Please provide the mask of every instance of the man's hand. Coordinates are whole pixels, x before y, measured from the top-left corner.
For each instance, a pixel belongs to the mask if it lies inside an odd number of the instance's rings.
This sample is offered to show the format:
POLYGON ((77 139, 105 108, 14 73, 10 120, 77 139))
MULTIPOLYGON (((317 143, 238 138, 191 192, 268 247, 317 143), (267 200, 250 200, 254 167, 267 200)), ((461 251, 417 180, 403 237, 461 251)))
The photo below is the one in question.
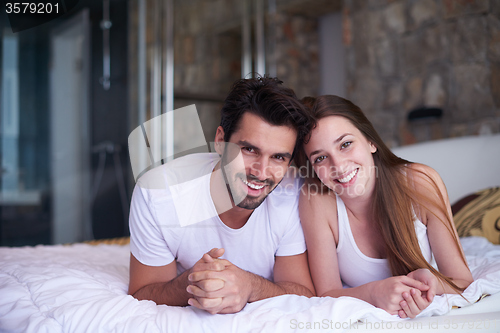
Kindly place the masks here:
MULTIPOLYGON (((191 269, 188 276, 188 286, 185 290, 192 295, 194 290, 202 289, 206 292, 213 292, 222 289, 224 286, 224 281, 216 278, 209 278, 196 281, 191 281, 190 278, 191 274, 195 273, 199 274, 206 272, 214 271, 215 272, 224 270, 225 266, 222 261, 217 259, 224 254, 224 249, 214 248, 202 256, 202 257, 191 269)), ((206 297, 198 299, 198 303, 204 304, 205 308, 204 309, 210 312, 208 309, 218 306, 222 301, 221 297, 206 297)), ((192 301, 191 297, 187 302, 190 306, 192 301)))
POLYGON ((284 294, 295 294, 309 296, 314 296, 307 286, 312 285, 308 271, 305 279, 301 268, 307 269, 306 253, 293 256, 283 257, 276 257, 274 276, 277 281, 272 282, 262 277, 241 269, 227 260, 218 258, 224 253, 222 249, 212 249, 209 253, 205 254, 192 269, 188 277, 188 285, 186 289, 193 297, 189 298, 188 304, 213 314, 218 313, 235 313, 244 308, 247 303, 284 294), (290 273, 290 267, 295 267, 294 271, 290 273))
POLYGON ((221 271, 226 267, 217 259, 224 254, 225 250, 222 248, 214 248, 203 255, 201 259, 196 262, 190 270, 190 274, 195 272, 206 271, 221 271))
MULTIPOLYGON (((239 268, 227 260, 215 258, 211 255, 208 258, 206 253, 202 259, 204 262, 204 268, 208 264, 218 268, 218 269, 195 270, 193 266, 193 271, 188 277, 190 284, 186 290, 195 297, 188 299, 188 304, 207 311, 213 314, 218 313, 234 313, 239 311, 251 300, 251 296, 254 284, 257 277, 250 273, 239 268)), ((214 248, 212 254, 218 254, 215 250, 214 248)))
POLYGON ((406 301, 402 294, 407 293, 411 296, 411 289, 418 290, 422 292, 429 290, 429 286, 420 281, 407 276, 395 276, 384 280, 376 281, 370 283, 370 291, 371 299, 370 303, 385 310, 391 314, 399 314, 399 310, 402 310, 401 302, 406 301))

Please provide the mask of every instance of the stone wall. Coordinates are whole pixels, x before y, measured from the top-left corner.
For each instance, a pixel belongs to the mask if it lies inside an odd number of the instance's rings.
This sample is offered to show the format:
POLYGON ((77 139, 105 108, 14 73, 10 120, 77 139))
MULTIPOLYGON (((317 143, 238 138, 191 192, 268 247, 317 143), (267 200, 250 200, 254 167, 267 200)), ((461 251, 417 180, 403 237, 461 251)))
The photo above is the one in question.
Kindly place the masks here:
MULTIPOLYGON (((232 83, 241 77, 242 39, 242 2, 234 0, 174 0, 174 108, 180 108, 187 105, 196 104, 207 142, 213 141, 217 127, 220 121, 220 109, 232 83)), ((294 89, 299 97, 317 94, 319 82, 317 20, 310 15, 305 15, 295 6, 305 1, 287 1, 278 2, 276 15, 266 15, 265 20, 267 72, 258 74, 268 74, 271 67, 276 69, 274 74, 284 81, 285 85, 294 89)), ((131 130, 137 126, 138 102, 138 30, 139 26, 138 13, 138 0, 129 0, 129 74, 130 78, 129 101, 131 130)), ((155 12, 162 7, 157 0, 146 0, 147 12, 146 34, 147 54, 146 118, 150 119, 151 99, 151 76, 154 69, 152 58, 155 50, 158 46, 154 28, 155 12)), ((182 130, 176 129, 176 135, 182 135, 182 130)), ((324 8, 324 0, 315 0, 311 2, 322 2, 324 8)), ((255 47, 255 36, 252 35, 255 47)), ((162 95, 162 101, 167 99, 162 95)))
POLYGON ((343 0, 343 28, 346 58, 347 97, 364 110, 386 142, 391 146, 395 146, 448 137, 493 133, 500 132, 500 2, 492 0, 343 0), (407 122, 408 112, 422 106, 443 108, 443 118, 407 122))
POLYGON ((293 88, 299 98, 306 96, 314 96, 318 94, 320 81, 319 60, 319 47, 318 24, 317 19, 299 14, 289 13, 285 11, 277 14, 275 18, 276 32, 276 47, 273 53, 270 57, 275 59, 276 63, 276 76, 282 80, 286 86, 293 88))

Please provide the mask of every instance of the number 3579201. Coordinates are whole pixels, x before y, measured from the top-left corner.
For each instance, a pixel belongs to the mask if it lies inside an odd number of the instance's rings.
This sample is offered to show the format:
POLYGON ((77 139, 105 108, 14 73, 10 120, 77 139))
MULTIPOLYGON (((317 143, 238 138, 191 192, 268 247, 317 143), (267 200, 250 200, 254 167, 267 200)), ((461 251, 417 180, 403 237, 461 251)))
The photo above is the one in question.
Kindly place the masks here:
POLYGON ((12 2, 14 3, 7 2, 5 6, 6 13, 9 14, 55 14, 59 13, 59 3, 53 4, 49 2, 45 3, 23 2, 12 2))

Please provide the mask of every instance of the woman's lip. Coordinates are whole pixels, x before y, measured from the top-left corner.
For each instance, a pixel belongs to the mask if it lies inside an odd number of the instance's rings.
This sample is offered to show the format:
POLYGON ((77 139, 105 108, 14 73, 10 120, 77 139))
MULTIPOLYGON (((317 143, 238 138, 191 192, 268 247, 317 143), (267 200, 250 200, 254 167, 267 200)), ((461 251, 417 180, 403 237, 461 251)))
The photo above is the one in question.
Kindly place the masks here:
POLYGON ((347 183, 354 178, 357 174, 359 170, 359 168, 357 168, 347 173, 345 173, 341 176, 336 179, 338 182, 343 183, 347 183))
POLYGON ((346 181, 345 182, 341 182, 339 179, 339 178, 335 179, 335 182, 340 185, 344 187, 346 187, 350 186, 356 181, 358 173, 359 173, 359 168, 357 168, 342 178, 340 178, 341 179, 346 179, 346 181))

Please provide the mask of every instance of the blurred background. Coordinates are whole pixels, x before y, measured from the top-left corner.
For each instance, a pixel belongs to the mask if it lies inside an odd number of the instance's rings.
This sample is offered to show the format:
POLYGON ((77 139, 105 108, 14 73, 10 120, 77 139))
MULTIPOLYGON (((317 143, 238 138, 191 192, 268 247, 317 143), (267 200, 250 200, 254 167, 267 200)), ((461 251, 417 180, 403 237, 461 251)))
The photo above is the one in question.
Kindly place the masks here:
MULTIPOLYGON (((348 98, 363 109, 389 147, 460 136, 500 133, 500 1, 490 0, 130 0, 82 0, 60 17, 45 24, 14 33, 4 9, 0 13, 0 101, 0 154, 1 166, 0 189, 0 246, 71 243, 85 240, 127 236, 129 202, 134 183, 128 153, 128 135, 141 124, 168 111, 195 103, 207 143, 212 141, 219 122, 219 110, 232 82, 242 77, 253 77, 256 73, 277 76, 300 96, 333 94, 348 98)), ((170 119, 171 151, 180 153, 176 142, 190 133, 190 121, 170 119)))

